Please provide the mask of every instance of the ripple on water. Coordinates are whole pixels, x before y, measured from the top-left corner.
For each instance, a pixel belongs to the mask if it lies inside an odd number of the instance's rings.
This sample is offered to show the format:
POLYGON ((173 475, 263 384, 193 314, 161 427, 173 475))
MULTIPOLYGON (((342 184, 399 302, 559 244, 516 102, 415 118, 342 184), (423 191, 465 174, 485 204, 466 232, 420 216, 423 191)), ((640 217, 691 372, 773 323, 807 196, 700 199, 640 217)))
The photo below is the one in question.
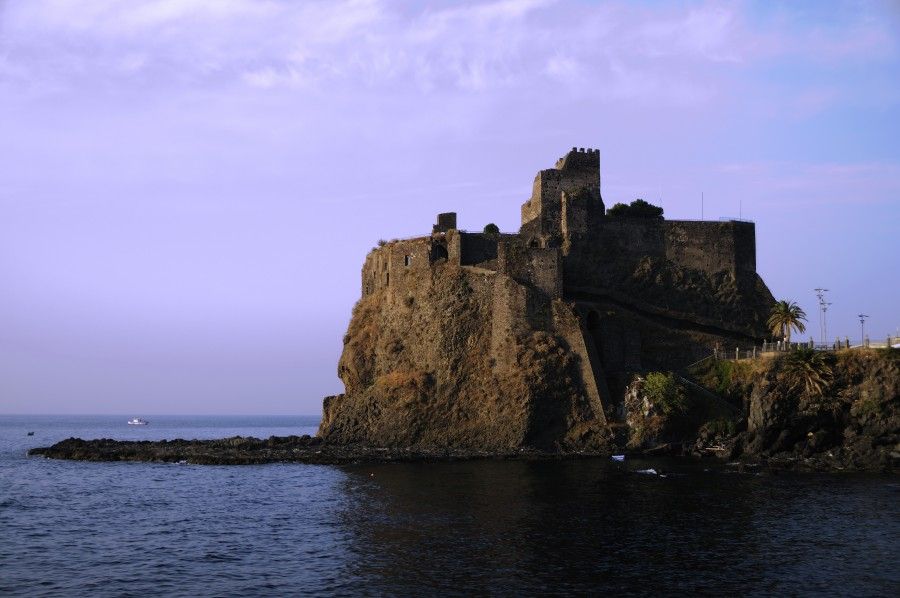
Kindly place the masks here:
POLYGON ((548 463, 490 462, 380 465, 337 467, 298 465, 211 467, 116 463, 74 463, 25 458, 22 440, 11 450, 0 419, 0 455, 0 484, 0 593, 12 595, 202 595, 282 593, 408 595, 442 593, 513 594, 618 592, 622 594, 689 593, 860 595, 899 595, 900 576, 894 562, 900 535, 899 485, 890 478, 871 476, 732 475, 664 463, 626 463, 620 469, 604 461, 548 463), (664 478, 627 473, 629 469, 659 467, 680 474, 664 478))

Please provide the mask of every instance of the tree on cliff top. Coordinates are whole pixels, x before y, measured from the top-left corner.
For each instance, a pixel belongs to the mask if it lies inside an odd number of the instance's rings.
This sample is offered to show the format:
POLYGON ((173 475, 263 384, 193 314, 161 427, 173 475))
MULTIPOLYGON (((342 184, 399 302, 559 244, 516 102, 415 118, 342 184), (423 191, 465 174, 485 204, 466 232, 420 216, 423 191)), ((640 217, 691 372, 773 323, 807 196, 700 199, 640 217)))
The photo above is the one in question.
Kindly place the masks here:
POLYGON ((493 223, 489 223, 483 228, 483 233, 489 237, 494 238, 498 237, 500 233, 499 227, 493 223))
POLYGON ((834 378, 834 374, 831 363, 834 357, 824 352, 819 352, 806 348, 792 352, 784 358, 780 376, 786 383, 790 392, 799 390, 805 393, 807 397, 819 397, 831 384, 834 378))
POLYGON ((807 319, 804 311, 796 302, 783 300, 777 302, 773 308, 769 317, 767 323, 774 336, 782 338, 785 342, 790 343, 791 333, 792 328, 801 333, 805 332, 805 326, 803 323, 807 319))
POLYGON ((615 217, 663 218, 663 208, 649 203, 642 199, 638 198, 629 205, 621 203, 617 203, 607 210, 607 215, 615 217))

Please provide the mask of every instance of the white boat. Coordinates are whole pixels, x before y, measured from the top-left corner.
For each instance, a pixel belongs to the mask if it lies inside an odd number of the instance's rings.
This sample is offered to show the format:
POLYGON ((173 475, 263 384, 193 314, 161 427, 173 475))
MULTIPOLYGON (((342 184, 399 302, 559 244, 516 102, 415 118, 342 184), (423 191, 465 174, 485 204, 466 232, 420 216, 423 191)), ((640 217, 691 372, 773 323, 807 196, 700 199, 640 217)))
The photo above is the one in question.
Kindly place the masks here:
POLYGON ((126 423, 129 425, 148 425, 149 422, 139 418, 132 418, 126 423))

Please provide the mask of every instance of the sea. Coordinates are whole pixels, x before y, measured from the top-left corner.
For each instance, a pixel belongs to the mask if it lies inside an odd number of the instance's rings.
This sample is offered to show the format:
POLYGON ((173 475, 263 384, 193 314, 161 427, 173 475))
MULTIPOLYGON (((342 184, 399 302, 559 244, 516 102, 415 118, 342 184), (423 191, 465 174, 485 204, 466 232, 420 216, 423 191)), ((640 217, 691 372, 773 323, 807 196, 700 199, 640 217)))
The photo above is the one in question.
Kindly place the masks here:
POLYGON ((900 596, 900 480, 897 476, 857 474, 732 473, 722 467, 691 461, 586 459, 542 462, 492 460, 444 463, 325 465, 198 466, 173 464, 69 462, 27 456, 26 450, 70 437, 132 439, 210 438, 315 433, 317 417, 156 416, 145 427, 127 426, 128 416, 0 416, 0 596, 278 596, 593 595, 900 596))

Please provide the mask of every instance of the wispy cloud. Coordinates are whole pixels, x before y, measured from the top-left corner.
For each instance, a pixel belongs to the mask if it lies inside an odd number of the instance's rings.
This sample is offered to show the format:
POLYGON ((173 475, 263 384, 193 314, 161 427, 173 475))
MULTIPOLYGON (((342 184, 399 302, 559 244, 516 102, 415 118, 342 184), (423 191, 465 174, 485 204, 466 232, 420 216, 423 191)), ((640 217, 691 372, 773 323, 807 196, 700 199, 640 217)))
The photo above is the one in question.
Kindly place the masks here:
POLYGON ((543 87, 563 84, 553 92, 584 95, 587 81, 600 99, 630 99, 665 90, 675 103, 694 103, 708 100, 714 82, 696 65, 750 64, 795 51, 836 60, 896 54, 896 39, 885 25, 864 15, 845 25, 842 36, 816 25, 804 26, 785 17, 771 16, 762 30, 750 26, 746 4, 700 4, 684 10, 671 6, 655 12, 623 2, 577 5, 546 0, 506 0, 458 5, 407 4, 374 0, 338 0, 302 2, 275 0, 132 0, 31 0, 9 5, 0 29, 0 75, 8 92, 50 90, 109 81, 125 86, 150 81, 157 85, 198 86, 241 84, 263 89, 396 88, 427 92, 442 90, 480 91, 508 88, 537 92, 543 87))
MULTIPOLYGON (((798 297, 820 284, 851 289, 842 300, 895 325, 897 286, 890 277, 879 294, 847 278, 849 270, 879 281, 898 268, 894 230, 900 183, 899 11, 887 3, 820 3, 512 0, 0 0, 0 273, 0 310, 35 347, 65 346, 64 328, 85 345, 68 344, 95 369, 61 378, 71 360, 48 365, 45 350, 29 368, 8 368, 7 377, 22 388, 51 388, 61 401, 94 396, 95 380, 105 380, 109 357, 93 348, 94 339, 111 334, 126 347, 142 343, 177 356, 190 322, 223 338, 197 340, 198 355, 228 347, 250 364, 263 353, 246 344, 247 331, 265 320, 286 364, 276 375, 297 380, 296 361, 308 363, 302 388, 282 388, 279 410, 290 409, 304 393, 308 411, 318 410, 316 396, 340 391, 333 373, 351 304, 358 296, 358 260, 377 238, 421 233, 436 211, 458 210, 462 226, 480 228, 492 221, 509 231, 518 225, 516 205, 529 196, 531 176, 573 145, 603 147, 603 197, 609 202, 659 198, 670 217, 748 216, 757 220, 759 270, 778 296, 798 297), (311 280, 328 293, 310 293, 311 280)), ((250 396, 261 397, 260 384, 235 377, 231 367, 219 367, 213 377, 250 396)), ((121 395, 146 392, 139 381, 123 385, 121 395)), ((0 363, 12 353, 0 338, 0 363)))

